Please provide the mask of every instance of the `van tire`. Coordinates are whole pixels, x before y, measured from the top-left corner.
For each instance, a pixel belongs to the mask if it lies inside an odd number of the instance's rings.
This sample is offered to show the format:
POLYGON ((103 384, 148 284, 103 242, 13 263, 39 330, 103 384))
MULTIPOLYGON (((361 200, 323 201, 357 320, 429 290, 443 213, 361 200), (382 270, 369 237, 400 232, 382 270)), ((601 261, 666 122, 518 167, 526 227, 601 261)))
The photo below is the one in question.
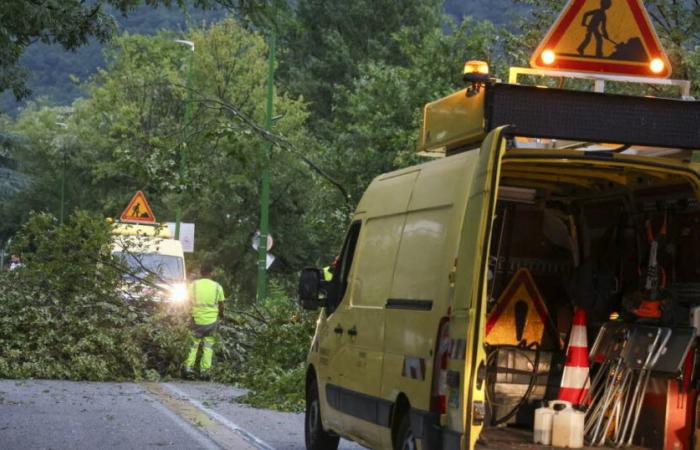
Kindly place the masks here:
POLYGON ((307 450, 337 450, 339 443, 339 436, 330 434, 324 430, 321 415, 320 402, 317 384, 315 379, 311 379, 307 386, 307 392, 305 416, 305 442, 307 450))
POLYGON ((416 450, 417 446, 415 437, 412 430, 411 431, 409 414, 407 413, 402 416, 396 436, 397 438, 394 444, 394 450, 416 450))

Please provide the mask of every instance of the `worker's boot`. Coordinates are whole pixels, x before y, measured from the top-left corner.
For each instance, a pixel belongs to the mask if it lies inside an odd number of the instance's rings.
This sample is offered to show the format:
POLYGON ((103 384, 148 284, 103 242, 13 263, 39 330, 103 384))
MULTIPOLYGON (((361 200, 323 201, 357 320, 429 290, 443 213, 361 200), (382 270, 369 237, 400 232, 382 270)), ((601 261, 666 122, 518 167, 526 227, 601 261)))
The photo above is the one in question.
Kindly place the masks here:
POLYGON ((204 370, 200 372, 200 374, 199 379, 203 381, 210 381, 211 379, 211 375, 209 370, 204 370))
POLYGON ((182 370, 182 378, 188 380, 193 379, 194 377, 194 373, 193 369, 188 367, 184 367, 182 370))

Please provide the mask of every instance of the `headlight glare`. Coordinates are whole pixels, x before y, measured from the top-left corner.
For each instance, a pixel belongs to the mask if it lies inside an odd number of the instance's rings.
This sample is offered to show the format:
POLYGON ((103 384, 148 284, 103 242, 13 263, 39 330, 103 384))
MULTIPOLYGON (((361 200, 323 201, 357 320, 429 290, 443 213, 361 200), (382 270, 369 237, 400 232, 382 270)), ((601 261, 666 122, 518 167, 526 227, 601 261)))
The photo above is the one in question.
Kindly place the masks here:
POLYGON ((175 284, 170 287, 170 298, 173 302, 180 303, 184 303, 188 298, 188 294, 186 286, 183 284, 175 284))

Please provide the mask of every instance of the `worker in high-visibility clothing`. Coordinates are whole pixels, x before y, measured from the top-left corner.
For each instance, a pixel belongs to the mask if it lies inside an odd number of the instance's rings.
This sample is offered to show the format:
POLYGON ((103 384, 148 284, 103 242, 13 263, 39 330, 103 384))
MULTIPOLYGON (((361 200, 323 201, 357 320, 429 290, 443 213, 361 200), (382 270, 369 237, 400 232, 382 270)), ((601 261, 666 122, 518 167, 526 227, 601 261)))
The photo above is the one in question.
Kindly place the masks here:
POLYGON ((329 282, 332 281, 333 277, 333 271, 331 267, 332 266, 325 266, 323 269, 323 281, 329 282))
POLYGON ((328 282, 332 281, 338 265, 339 263, 339 256, 335 256, 334 260, 333 261, 330 265, 323 267, 322 272, 323 277, 323 281, 328 282))
POLYGON ((211 263, 204 263, 201 268, 201 278, 191 283, 189 290, 189 297, 192 307, 191 346, 189 354, 184 365, 185 376, 190 378, 193 374, 198 351, 202 346, 202 353, 200 361, 200 376, 207 379, 212 365, 213 347, 216 341, 214 334, 219 324, 218 319, 223 319, 224 309, 224 292, 222 286, 209 278, 213 270, 211 263))

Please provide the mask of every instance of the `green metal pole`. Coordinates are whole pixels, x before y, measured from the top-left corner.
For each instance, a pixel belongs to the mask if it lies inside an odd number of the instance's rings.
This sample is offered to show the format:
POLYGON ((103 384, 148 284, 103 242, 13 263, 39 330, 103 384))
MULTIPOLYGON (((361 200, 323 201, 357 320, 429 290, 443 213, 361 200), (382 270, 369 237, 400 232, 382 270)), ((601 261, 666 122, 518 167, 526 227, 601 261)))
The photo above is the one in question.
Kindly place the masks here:
POLYGON ((62 169, 61 185, 60 198, 60 224, 63 224, 64 220, 64 213, 65 191, 65 181, 66 161, 66 157, 65 144, 63 144, 62 147, 63 158, 62 169))
MULTIPOLYGON (((266 266, 267 254, 267 240, 269 232, 269 202, 270 188, 269 183, 270 173, 269 169, 270 163, 270 155, 272 147, 272 142, 266 141, 264 150, 261 195, 260 228, 260 238, 258 248, 257 289, 257 300, 262 302, 267 296, 267 270, 266 266)), ((276 31, 274 25, 270 31, 269 40, 268 78, 267 95, 267 102, 265 127, 268 132, 272 130, 274 84, 275 58, 276 50, 276 31)))
POLYGON ((180 163, 179 170, 180 190, 178 202, 176 210, 175 239, 179 241, 180 235, 180 228, 182 217, 182 205, 184 201, 185 170, 187 157, 187 129, 191 119, 192 89, 192 76, 193 68, 194 46, 192 43, 188 72, 188 76, 186 85, 188 93, 188 97, 185 109, 184 122, 182 136, 182 143, 180 151, 180 163))

